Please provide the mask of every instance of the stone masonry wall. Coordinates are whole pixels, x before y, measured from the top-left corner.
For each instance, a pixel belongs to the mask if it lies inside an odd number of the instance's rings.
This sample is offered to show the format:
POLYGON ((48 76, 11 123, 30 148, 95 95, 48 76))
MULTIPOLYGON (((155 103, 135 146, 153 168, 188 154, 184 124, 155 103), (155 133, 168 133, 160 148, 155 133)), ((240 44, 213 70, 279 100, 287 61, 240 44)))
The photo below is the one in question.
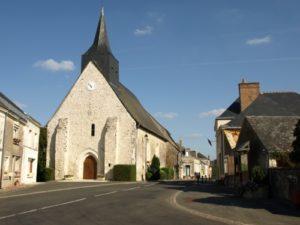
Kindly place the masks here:
POLYGON ((91 62, 82 73, 56 112, 47 125, 48 131, 47 165, 55 168, 63 159, 58 158, 55 162, 55 149, 56 129, 61 118, 68 118, 69 132, 68 144, 69 144, 67 157, 69 160, 67 171, 68 175, 73 175, 75 179, 82 179, 83 173, 83 163, 85 158, 90 155, 94 156, 97 161, 97 170, 99 176, 105 176, 103 153, 105 150, 105 128, 108 118, 118 118, 117 153, 115 164, 135 164, 135 157, 137 138, 137 134, 136 123, 124 107, 104 77, 91 62), (91 136, 91 125, 95 123, 95 136, 91 136), (95 90, 88 90, 88 84, 92 82, 94 84, 95 90))

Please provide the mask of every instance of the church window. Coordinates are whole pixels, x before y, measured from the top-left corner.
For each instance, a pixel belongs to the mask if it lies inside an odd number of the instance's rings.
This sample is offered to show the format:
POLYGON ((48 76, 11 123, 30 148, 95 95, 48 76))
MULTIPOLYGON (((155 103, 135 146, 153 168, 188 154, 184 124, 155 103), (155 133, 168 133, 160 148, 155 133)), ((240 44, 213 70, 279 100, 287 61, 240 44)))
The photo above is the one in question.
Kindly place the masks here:
POLYGON ((92 124, 91 129, 91 136, 95 136, 95 124, 92 124))

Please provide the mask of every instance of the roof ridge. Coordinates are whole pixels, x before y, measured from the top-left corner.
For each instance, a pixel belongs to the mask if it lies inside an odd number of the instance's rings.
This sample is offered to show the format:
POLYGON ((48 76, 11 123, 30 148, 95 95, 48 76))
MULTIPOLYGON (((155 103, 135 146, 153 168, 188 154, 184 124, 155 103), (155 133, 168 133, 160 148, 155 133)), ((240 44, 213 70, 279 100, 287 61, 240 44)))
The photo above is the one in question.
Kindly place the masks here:
POLYGON ((300 94, 298 92, 294 91, 268 91, 260 93, 263 95, 266 94, 290 94, 288 93, 296 94, 300 94))

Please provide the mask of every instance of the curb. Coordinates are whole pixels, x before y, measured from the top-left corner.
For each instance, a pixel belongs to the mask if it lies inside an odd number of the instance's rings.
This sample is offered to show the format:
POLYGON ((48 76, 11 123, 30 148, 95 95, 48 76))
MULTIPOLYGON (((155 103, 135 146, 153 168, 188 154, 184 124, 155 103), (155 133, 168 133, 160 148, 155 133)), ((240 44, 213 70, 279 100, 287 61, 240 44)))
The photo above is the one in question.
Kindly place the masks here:
POLYGON ((209 220, 222 223, 229 225, 255 225, 253 224, 249 224, 238 221, 231 220, 226 218, 216 216, 209 214, 203 213, 193 209, 191 209, 178 203, 177 200, 178 196, 184 192, 182 191, 178 191, 170 197, 170 201, 173 206, 181 210, 196 216, 209 220))

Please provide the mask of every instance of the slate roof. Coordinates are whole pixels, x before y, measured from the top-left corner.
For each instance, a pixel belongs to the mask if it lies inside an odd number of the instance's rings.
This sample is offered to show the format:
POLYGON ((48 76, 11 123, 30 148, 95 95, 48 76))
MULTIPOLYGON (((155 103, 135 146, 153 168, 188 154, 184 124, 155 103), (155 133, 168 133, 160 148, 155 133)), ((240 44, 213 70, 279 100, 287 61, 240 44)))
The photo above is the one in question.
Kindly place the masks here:
POLYGON ((240 104, 240 98, 237 98, 218 118, 217 116, 217 119, 228 119, 233 118, 239 114, 240 112, 241 107, 240 104))
POLYGON ((166 141, 170 142, 172 144, 177 147, 177 146, 167 130, 156 120, 152 117, 150 113, 148 113, 134 94, 127 88, 121 83, 119 81, 119 84, 117 85, 110 83, 110 85, 122 103, 129 113, 137 123, 140 126, 150 132, 166 141))
POLYGON ((11 113, 23 120, 26 121, 28 120, 28 116, 24 113, 22 109, 21 109, 13 102, 7 97, 2 93, 0 91, 0 106, 4 108, 10 112, 11 113))
POLYGON ((300 119, 300 116, 257 116, 253 117, 246 117, 245 123, 247 121, 267 151, 292 151, 292 144, 295 139, 294 134, 294 130, 297 124, 300 119))
POLYGON ((237 128, 242 126, 243 121, 246 116, 300 116, 300 94, 293 92, 284 92, 280 93, 268 93, 260 94, 258 98, 247 108, 242 112, 233 117, 232 121, 225 125, 227 127, 235 127, 237 128))

